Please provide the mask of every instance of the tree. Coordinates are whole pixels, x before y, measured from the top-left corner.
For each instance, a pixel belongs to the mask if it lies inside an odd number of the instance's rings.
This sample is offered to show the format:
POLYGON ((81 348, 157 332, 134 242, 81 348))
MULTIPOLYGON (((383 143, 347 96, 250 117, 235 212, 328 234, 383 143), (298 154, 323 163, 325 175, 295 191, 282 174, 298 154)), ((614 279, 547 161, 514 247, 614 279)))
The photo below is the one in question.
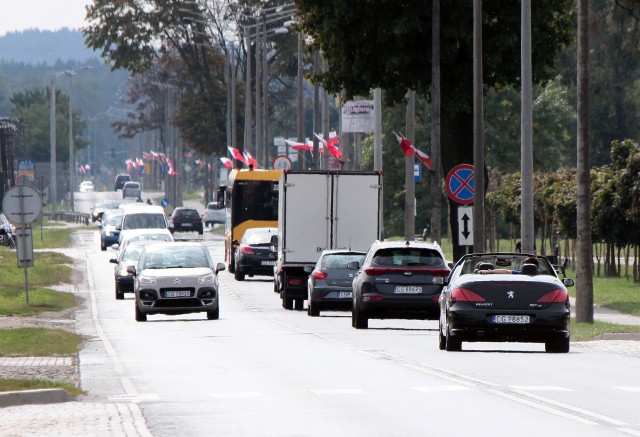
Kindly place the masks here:
MULTIPOLYGON (((401 102, 407 89, 414 89, 423 96, 428 96, 431 82, 430 73, 431 9, 421 0, 404 1, 401 7, 391 0, 377 2, 337 0, 296 0, 303 31, 312 37, 314 46, 322 50, 329 64, 328 72, 313 77, 334 93, 344 89, 347 96, 367 95, 370 89, 377 87, 384 88, 387 101, 401 102)), ((472 3, 465 0, 454 0, 441 5, 441 52, 442 104, 442 159, 444 174, 458 164, 470 161, 472 156, 472 3)), ((483 55, 485 88, 499 85, 518 84, 520 75, 519 64, 513 60, 519 59, 520 3, 509 0, 496 0, 483 4, 483 55)), ((559 49, 570 42, 572 35, 573 2, 569 0, 538 0, 532 4, 533 81, 537 83, 548 78, 559 49)), ((453 236, 457 235, 456 205, 449 202, 450 220, 453 236)), ((454 240, 454 259, 462 255, 462 248, 454 240)))

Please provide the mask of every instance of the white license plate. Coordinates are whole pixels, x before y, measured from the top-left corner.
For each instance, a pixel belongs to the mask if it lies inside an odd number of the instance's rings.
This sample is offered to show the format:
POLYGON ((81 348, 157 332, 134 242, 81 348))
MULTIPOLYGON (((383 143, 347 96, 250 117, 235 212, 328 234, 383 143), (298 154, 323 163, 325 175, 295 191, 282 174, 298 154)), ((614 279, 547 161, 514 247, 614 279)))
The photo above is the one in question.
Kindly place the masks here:
POLYGON ((526 315, 494 315, 493 318, 493 322, 497 324, 526 324, 530 323, 530 316, 526 315))
POLYGON ((342 291, 338 292, 338 298, 352 298, 352 292, 350 291, 342 291))
POLYGON ((399 294, 421 294, 422 292, 422 287, 420 286, 396 286, 394 289, 394 293, 399 294))
POLYGON ((261 265, 266 266, 272 266, 276 265, 276 261, 261 261, 261 265))
POLYGON ((188 290, 171 290, 169 291, 165 291, 165 298, 186 297, 190 297, 190 291, 188 290))
POLYGON ((193 225, 190 223, 183 223, 182 226, 185 227, 190 227, 193 225))

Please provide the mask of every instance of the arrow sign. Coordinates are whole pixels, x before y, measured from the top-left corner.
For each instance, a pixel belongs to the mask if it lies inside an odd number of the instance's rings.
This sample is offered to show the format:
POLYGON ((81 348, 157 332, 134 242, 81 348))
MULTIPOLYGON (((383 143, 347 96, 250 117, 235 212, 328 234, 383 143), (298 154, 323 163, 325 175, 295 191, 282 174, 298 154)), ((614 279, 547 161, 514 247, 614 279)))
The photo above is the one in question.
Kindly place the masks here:
POLYGON ((458 213, 458 227, 459 231, 458 236, 458 241, 459 245, 464 246, 469 246, 473 245, 473 207, 467 206, 460 206, 457 211, 458 213))

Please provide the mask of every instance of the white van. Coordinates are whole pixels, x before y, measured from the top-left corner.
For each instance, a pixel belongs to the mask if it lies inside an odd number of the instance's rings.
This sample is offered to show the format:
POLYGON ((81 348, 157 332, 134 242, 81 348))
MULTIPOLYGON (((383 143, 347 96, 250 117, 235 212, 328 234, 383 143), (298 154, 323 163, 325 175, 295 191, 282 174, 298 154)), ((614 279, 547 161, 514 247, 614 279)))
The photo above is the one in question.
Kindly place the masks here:
POLYGON ((138 229, 170 229, 170 224, 164 210, 161 206, 155 205, 138 204, 134 205, 133 204, 124 208, 124 213, 121 224, 119 227, 120 232, 119 243, 121 242, 123 237, 127 230, 138 229))

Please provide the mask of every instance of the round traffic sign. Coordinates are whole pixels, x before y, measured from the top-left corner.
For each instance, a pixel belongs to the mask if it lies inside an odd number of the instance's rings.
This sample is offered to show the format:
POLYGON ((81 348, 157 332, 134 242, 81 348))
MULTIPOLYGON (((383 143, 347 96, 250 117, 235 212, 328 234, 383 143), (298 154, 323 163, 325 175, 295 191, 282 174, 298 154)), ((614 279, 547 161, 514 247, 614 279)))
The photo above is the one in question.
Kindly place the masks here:
POLYGON ((274 169, 286 171, 286 170, 290 170, 293 166, 292 160, 287 156, 285 155, 277 155, 273 160, 272 164, 274 169))
POLYGON ((170 199, 165 197, 161 200, 160 205, 163 207, 167 207, 169 205, 170 201, 170 199))
POLYGON ((448 194, 453 201, 462 204, 469 204, 473 203, 474 193, 474 189, 473 166, 469 164, 460 164, 451 169, 446 178, 446 187, 448 194))
POLYGON ((33 222, 39 217, 42 210, 42 200, 40 195, 37 190, 30 186, 26 185, 16 185, 6 192, 3 198, 2 203, 3 211, 9 220, 16 224, 27 224, 33 222))

